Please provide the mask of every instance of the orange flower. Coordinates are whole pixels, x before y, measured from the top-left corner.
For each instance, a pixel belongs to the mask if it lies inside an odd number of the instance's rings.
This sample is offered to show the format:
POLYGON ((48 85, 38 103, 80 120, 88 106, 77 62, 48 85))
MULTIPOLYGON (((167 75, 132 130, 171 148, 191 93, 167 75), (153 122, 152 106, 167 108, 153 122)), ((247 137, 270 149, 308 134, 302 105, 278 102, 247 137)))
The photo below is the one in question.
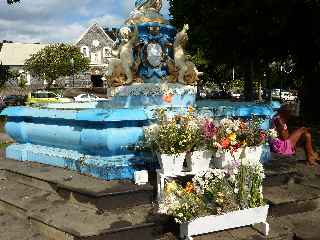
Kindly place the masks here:
POLYGON ((186 192, 190 193, 194 192, 194 187, 192 182, 188 182, 185 189, 186 192))
POLYGON ((244 122, 241 122, 240 125, 240 129, 244 129, 246 127, 244 122))
POLYGON ((194 111, 193 107, 190 105, 188 108, 188 112, 191 113, 195 112, 194 111))
POLYGON ((227 138, 225 138, 225 140, 224 138, 220 144, 222 147, 222 148, 227 149, 228 148, 230 144, 230 140, 227 138))
POLYGON ((167 94, 165 95, 164 95, 162 99, 164 100, 162 101, 165 101, 167 103, 171 103, 172 101, 172 95, 168 94, 167 94))

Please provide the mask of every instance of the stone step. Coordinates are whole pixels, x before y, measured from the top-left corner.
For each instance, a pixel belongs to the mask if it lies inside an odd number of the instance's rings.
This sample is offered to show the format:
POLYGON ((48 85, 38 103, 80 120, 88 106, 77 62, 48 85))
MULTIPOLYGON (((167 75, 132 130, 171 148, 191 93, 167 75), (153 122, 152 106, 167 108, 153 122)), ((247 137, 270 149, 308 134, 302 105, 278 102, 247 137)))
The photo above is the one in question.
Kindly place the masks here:
POLYGON ((107 211, 98 211, 78 205, 69 202, 61 199, 58 195, 6 179, 0 180, 0 209, 22 219, 29 219, 33 227, 50 239, 57 240, 61 240, 66 239, 71 240, 104 239, 121 240, 132 239, 132 236, 136 236, 136 239, 155 239, 166 231, 167 218, 155 214, 154 209, 152 205, 143 205, 137 206, 127 209, 115 209, 107 211))
POLYGON ((2 211, 0 211, 0 239, 3 240, 50 240, 42 234, 37 230, 33 228, 28 220, 23 220, 2 211))
POLYGON ((279 216, 283 216, 300 213, 311 211, 319 209, 320 205, 320 189, 314 188, 314 187, 303 184, 296 183, 294 178, 290 181, 286 184, 275 186, 271 185, 266 185, 263 189, 265 201, 270 205, 269 216, 273 216, 275 217, 279 216))
POLYGON ((275 217, 270 216, 268 219, 270 226, 270 233, 268 239, 278 239, 303 240, 316 240, 320 239, 320 231, 319 227, 320 223, 320 211, 318 208, 317 210, 305 212, 303 213, 293 214, 285 216, 275 217))
POLYGON ((149 184, 141 186, 136 185, 131 182, 126 180, 116 181, 106 181, 98 179, 65 169, 45 165, 37 163, 27 162, 23 162, 5 159, 0 160, 0 171, 2 168, 2 175, 6 177, 7 179, 43 190, 47 192, 58 194, 60 198, 64 199, 70 202, 96 209, 100 209, 105 210, 119 208, 129 208, 137 205, 153 203, 154 195, 154 188, 149 184))

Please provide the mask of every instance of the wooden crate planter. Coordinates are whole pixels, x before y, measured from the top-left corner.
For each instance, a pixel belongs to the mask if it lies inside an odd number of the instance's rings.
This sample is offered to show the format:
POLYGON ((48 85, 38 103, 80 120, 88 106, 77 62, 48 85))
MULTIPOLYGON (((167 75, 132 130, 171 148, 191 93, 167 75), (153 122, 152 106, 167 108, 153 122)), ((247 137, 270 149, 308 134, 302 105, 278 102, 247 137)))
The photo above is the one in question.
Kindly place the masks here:
POLYGON ((235 228, 261 223, 263 228, 262 233, 267 237, 269 230, 269 224, 266 222, 267 218, 269 205, 266 205, 261 207, 241 210, 227 213, 222 215, 213 215, 199 218, 189 222, 180 225, 180 236, 182 239, 193 240, 192 236, 195 236, 215 232, 235 228))

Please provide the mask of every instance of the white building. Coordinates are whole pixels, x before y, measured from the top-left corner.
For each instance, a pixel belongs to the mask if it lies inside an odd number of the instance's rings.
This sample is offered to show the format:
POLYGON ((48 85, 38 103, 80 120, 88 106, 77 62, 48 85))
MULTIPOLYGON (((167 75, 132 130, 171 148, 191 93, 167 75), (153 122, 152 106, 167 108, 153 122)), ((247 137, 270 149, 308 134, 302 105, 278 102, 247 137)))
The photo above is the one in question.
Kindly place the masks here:
POLYGON ((75 46, 79 47, 82 54, 86 57, 90 59, 90 72, 91 80, 94 86, 98 87, 102 87, 103 83, 102 78, 108 67, 109 60, 112 56, 112 48, 114 44, 114 40, 110 37, 102 27, 95 23, 86 30, 75 44, 75 46))
POLYGON ((4 65, 8 66, 12 69, 16 70, 20 73, 26 74, 25 75, 25 79, 27 80, 27 84, 30 85, 33 79, 30 73, 24 71, 24 66, 25 60, 26 60, 31 57, 31 55, 36 53, 48 45, 46 44, 22 43, 3 43, 2 47, 0 50, 0 61, 4 65))
MULTIPOLYGON (((80 87, 92 85, 96 87, 103 87, 103 82, 102 78, 108 67, 109 60, 112 56, 112 49, 115 40, 114 37, 116 33, 116 29, 112 29, 112 31, 103 28, 96 23, 88 28, 74 44, 74 45, 78 47, 84 56, 90 59, 90 68, 87 73, 76 76, 76 86, 80 87)), ((45 84, 45 82, 40 82, 27 72, 23 71, 25 61, 31 57, 31 55, 36 53, 48 45, 49 44, 19 43, 3 43, 0 49, 0 61, 4 65, 8 66, 12 69, 14 69, 21 73, 25 74, 25 78, 29 85, 36 86, 45 84)), ((65 83, 69 82, 68 86, 73 86, 69 83, 74 80, 72 76, 62 79, 65 83)))

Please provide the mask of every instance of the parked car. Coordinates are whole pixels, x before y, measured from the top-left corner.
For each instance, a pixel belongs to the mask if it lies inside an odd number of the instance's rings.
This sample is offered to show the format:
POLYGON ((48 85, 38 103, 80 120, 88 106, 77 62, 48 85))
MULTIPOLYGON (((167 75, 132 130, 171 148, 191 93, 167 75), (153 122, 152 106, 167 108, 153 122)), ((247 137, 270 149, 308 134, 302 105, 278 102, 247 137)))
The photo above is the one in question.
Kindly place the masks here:
POLYGON ((273 89, 271 93, 273 99, 279 100, 282 99, 284 101, 295 101, 299 98, 296 95, 288 91, 284 90, 281 91, 281 99, 280 96, 280 89, 273 89))
POLYGON ((88 102, 102 100, 108 100, 104 98, 101 98, 93 94, 81 94, 77 96, 73 99, 77 102, 88 102))
POLYGON ((231 99, 232 97, 232 96, 229 92, 221 91, 215 91, 211 92, 208 96, 209 98, 214 99, 231 99))
POLYGON ((231 92, 231 94, 232 98, 236 99, 240 99, 241 97, 241 93, 237 92, 231 92))
POLYGON ((64 98, 61 96, 53 92, 47 91, 36 91, 38 92, 34 92, 28 95, 27 104, 31 105, 33 104, 52 103, 63 103, 72 102, 72 100, 68 98, 64 98))
POLYGON ((26 100, 26 96, 20 95, 11 95, 4 97, 3 101, 6 107, 7 106, 16 106, 25 105, 26 100))
POLYGON ((282 92, 282 93, 281 95, 283 100, 286 101, 295 101, 299 98, 297 96, 292 94, 293 93, 287 92, 282 92))

